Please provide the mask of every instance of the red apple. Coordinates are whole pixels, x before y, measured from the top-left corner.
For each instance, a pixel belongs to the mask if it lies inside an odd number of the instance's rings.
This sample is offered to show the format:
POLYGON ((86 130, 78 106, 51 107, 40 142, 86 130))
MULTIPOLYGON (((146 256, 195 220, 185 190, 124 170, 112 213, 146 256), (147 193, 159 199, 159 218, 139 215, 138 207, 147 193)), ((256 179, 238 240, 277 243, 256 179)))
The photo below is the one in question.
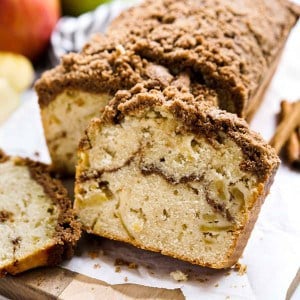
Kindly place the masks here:
POLYGON ((48 43, 52 31, 60 15, 60 4, 59 0, 0 0, 0 50, 14 52, 22 54, 33 60, 37 58, 45 49, 48 43))

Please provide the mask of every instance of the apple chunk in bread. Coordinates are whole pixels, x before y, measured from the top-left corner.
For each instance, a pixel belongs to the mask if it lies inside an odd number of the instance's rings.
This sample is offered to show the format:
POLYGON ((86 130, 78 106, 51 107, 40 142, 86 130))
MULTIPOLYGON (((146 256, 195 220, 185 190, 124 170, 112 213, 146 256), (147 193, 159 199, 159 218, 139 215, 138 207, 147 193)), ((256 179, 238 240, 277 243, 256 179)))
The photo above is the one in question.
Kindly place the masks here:
POLYGON ((92 120, 80 144, 79 151, 79 160, 76 173, 76 194, 75 207, 84 226, 87 231, 105 237, 130 243, 141 248, 159 252, 200 265, 215 268, 224 268, 233 265, 241 255, 256 219, 261 205, 268 191, 279 162, 274 150, 269 146, 256 134, 250 131, 247 124, 242 120, 233 115, 193 100, 192 95, 171 86, 163 90, 138 85, 130 91, 120 91, 104 112, 102 118, 92 120))

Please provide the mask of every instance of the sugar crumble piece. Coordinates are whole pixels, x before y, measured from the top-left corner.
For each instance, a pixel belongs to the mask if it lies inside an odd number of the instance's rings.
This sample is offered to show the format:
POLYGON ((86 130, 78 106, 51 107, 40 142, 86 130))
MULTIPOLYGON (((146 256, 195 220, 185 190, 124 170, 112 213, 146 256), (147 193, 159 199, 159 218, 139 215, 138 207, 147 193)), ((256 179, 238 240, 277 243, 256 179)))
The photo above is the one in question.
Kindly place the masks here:
POLYGON ((174 280, 180 282, 189 280, 188 279, 188 275, 179 270, 177 270, 175 271, 170 273, 170 275, 174 280))
POLYGON ((90 251, 88 252, 88 256, 92 259, 98 258, 99 256, 99 252, 95 250, 90 251))
POLYGON ((233 269, 239 273, 237 274, 241 276, 244 275, 247 271, 247 265, 242 264, 238 262, 234 265, 233 269))
POLYGON ((209 281, 209 279, 207 278, 199 278, 199 276, 196 280, 202 283, 209 281))
POLYGON ((134 262, 129 262, 120 258, 117 258, 115 261, 114 265, 117 266, 126 266, 130 269, 136 269, 138 268, 138 264, 134 262))

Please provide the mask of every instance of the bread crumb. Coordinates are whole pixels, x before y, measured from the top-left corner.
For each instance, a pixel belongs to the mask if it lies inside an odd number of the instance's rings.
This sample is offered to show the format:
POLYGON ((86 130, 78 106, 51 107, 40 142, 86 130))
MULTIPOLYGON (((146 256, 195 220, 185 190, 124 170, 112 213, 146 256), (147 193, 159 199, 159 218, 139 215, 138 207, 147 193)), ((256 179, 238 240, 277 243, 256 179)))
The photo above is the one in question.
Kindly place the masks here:
POLYGON ((137 269, 138 267, 138 265, 137 264, 132 262, 132 264, 131 262, 128 266, 128 268, 133 269, 137 269))
POLYGON ((187 281, 188 279, 188 275, 179 270, 177 270, 175 271, 170 273, 170 276, 175 280, 179 282, 183 281, 187 281))
POLYGON ((88 254, 88 256, 92 259, 98 258, 99 254, 99 252, 94 250, 93 251, 89 251, 88 254))
POLYGON ((117 266, 126 266, 130 269, 137 269, 138 267, 138 265, 134 262, 129 262, 125 260, 119 258, 118 257, 115 261, 114 265, 117 266))
POLYGON ((234 265, 234 270, 238 272, 238 275, 242 276, 243 275, 247 272, 247 266, 238 262, 234 265))
POLYGON ((118 273, 122 272, 121 271, 121 270, 120 266, 116 266, 115 268, 115 272, 118 273))
POLYGON ((227 272, 226 272, 225 276, 230 276, 231 274, 231 272, 229 271, 227 272))
POLYGON ((124 282, 128 282, 128 277, 125 277, 124 280, 124 282))
POLYGON ((100 264, 96 263, 98 264, 94 264, 93 268, 94 266, 94 269, 100 269, 101 265, 100 267, 100 264))
POLYGON ((209 281, 209 279, 207 278, 197 278, 196 280, 202 283, 209 281))
POLYGON ((217 283, 213 286, 218 287, 219 287, 219 284, 217 283))

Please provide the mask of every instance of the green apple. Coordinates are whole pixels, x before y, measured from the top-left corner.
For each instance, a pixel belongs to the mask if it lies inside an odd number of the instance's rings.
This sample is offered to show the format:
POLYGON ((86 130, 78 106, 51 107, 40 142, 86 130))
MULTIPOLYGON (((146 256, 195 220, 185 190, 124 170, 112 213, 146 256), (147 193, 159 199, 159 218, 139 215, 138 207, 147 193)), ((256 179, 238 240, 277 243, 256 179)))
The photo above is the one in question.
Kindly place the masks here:
POLYGON ((84 13, 94 9, 101 4, 112 1, 110 0, 62 0, 62 4, 63 12, 66 15, 70 15, 77 16, 84 13))

